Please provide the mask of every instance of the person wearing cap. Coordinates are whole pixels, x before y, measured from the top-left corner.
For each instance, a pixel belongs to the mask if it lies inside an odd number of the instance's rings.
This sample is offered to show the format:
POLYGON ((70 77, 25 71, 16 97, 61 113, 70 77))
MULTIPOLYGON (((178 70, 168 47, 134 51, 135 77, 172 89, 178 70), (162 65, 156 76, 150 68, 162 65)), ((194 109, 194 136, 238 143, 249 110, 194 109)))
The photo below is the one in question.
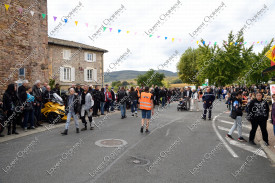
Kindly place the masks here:
POLYGON ((81 95, 83 92, 84 91, 83 88, 81 88, 80 84, 76 84, 76 87, 75 92, 79 95, 81 95))

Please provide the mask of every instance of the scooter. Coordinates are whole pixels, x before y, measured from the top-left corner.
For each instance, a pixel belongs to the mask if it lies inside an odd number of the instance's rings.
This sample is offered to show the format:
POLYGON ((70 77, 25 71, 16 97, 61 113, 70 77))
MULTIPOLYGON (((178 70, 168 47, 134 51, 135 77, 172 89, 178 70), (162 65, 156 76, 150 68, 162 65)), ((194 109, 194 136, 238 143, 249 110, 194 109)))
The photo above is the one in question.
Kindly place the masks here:
POLYGON ((59 123, 60 122, 64 120, 67 120, 66 112, 65 111, 65 107, 63 101, 63 99, 57 94, 55 93, 54 92, 52 100, 44 104, 44 108, 41 109, 41 112, 46 120, 51 124, 59 123))

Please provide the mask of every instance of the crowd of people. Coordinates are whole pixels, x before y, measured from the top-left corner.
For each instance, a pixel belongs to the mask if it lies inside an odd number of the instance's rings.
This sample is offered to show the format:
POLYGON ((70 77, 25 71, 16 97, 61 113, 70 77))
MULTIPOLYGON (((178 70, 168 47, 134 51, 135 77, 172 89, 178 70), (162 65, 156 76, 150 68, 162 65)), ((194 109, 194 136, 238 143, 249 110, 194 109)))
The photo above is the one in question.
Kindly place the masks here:
POLYGON ((203 102, 204 112, 202 116, 203 119, 206 119, 206 112, 209 111, 209 119, 211 119, 211 110, 213 107, 213 101, 216 99, 220 101, 224 101, 230 111, 230 118, 234 119, 234 123, 232 127, 226 136, 233 140, 235 139, 231 136, 236 128, 238 132, 238 141, 247 142, 242 135, 242 127, 243 123, 242 116, 246 113, 245 118, 250 122, 252 127, 249 136, 249 144, 256 145, 255 141, 254 143, 255 135, 259 125, 262 133, 262 138, 265 143, 265 145, 269 145, 267 127, 267 123, 269 116, 270 109, 269 105, 273 104, 272 105, 271 112, 271 123, 273 124, 274 134, 275 136, 275 104, 271 102, 271 98, 275 101, 275 93, 271 97, 270 90, 270 85, 261 85, 257 86, 253 85, 249 87, 232 86, 228 87, 207 87, 203 89, 198 88, 198 92, 204 93, 202 97, 203 102), (202 90, 206 90, 205 92, 202 90))
MULTIPOLYGON (((42 125, 42 118, 41 109, 45 104, 53 99, 55 93, 63 98, 67 117, 65 128, 63 135, 67 135, 71 118, 73 118, 75 123, 76 133, 80 132, 78 119, 80 118, 83 124, 81 131, 88 130, 87 116, 90 126, 90 130, 94 130, 95 124, 93 117, 97 117, 106 113, 112 112, 116 109, 120 110, 122 119, 127 118, 126 109, 130 109, 131 115, 137 117, 139 108, 142 114, 141 129, 142 133, 146 119, 146 128, 145 132, 149 132, 149 122, 154 111, 155 106, 164 107, 174 101, 179 101, 179 104, 186 100, 187 109, 191 111, 199 111, 198 101, 203 103, 203 110, 202 119, 206 120, 207 112, 208 114, 208 119, 211 120, 211 112, 214 105, 214 100, 224 101, 230 111, 230 116, 236 121, 228 133, 226 137, 233 139, 232 135, 233 131, 238 128, 238 141, 246 141, 242 136, 242 117, 244 112, 248 113, 246 118, 252 123, 249 141, 253 145, 256 131, 258 126, 261 128, 263 139, 268 146, 268 134, 266 129, 266 125, 269 114, 269 101, 265 100, 271 95, 269 85, 265 85, 246 87, 237 86, 221 87, 209 87, 193 89, 190 87, 169 89, 152 85, 151 87, 138 86, 129 88, 119 87, 116 93, 113 87, 106 86, 101 88, 98 86, 87 85, 73 84, 68 88, 68 92, 65 94, 61 92, 59 83, 53 89, 46 83, 42 83, 37 79, 32 88, 26 79, 21 86, 17 89, 15 84, 9 84, 3 96, 2 105, 2 110, 5 116, 5 122, 2 126, 7 126, 7 135, 18 134, 15 126, 19 125, 26 131, 29 129, 34 129, 42 125)), ((272 114, 271 119, 275 124, 275 105, 272 105, 272 114)), ((275 94, 271 97, 275 99, 275 94)), ((0 137, 5 136, 0 133, 0 137)))

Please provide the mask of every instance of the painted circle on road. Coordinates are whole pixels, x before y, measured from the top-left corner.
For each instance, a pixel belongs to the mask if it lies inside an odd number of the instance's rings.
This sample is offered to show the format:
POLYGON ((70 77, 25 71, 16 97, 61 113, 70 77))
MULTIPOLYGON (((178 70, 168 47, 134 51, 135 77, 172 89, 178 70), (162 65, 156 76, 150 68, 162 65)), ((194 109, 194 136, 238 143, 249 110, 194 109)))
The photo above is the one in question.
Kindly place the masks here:
POLYGON ((119 147, 124 146, 128 143, 124 140, 120 139, 101 139, 103 140, 99 140, 95 142, 95 146, 96 145, 100 147, 119 147))

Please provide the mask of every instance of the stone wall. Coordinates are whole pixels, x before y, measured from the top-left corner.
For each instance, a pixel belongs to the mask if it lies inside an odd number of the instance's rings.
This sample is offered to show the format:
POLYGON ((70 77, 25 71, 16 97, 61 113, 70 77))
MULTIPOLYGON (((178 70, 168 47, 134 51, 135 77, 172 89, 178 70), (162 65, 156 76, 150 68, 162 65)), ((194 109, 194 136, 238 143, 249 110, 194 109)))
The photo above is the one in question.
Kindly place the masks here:
POLYGON ((19 79, 18 74, 18 70, 21 66, 25 68, 25 79, 29 80, 31 86, 35 80, 39 79, 43 82, 48 80, 48 62, 47 55, 48 37, 47 33, 48 29, 47 20, 47 15, 44 20, 42 17, 42 13, 47 14, 47 0, 7 0, 3 2, 10 5, 8 12, 0 1, 0 95, 2 95, 8 84, 16 81, 19 79), (21 15, 18 10, 20 7, 23 8, 21 15), (30 12, 30 11, 34 12, 33 17, 30 12))

